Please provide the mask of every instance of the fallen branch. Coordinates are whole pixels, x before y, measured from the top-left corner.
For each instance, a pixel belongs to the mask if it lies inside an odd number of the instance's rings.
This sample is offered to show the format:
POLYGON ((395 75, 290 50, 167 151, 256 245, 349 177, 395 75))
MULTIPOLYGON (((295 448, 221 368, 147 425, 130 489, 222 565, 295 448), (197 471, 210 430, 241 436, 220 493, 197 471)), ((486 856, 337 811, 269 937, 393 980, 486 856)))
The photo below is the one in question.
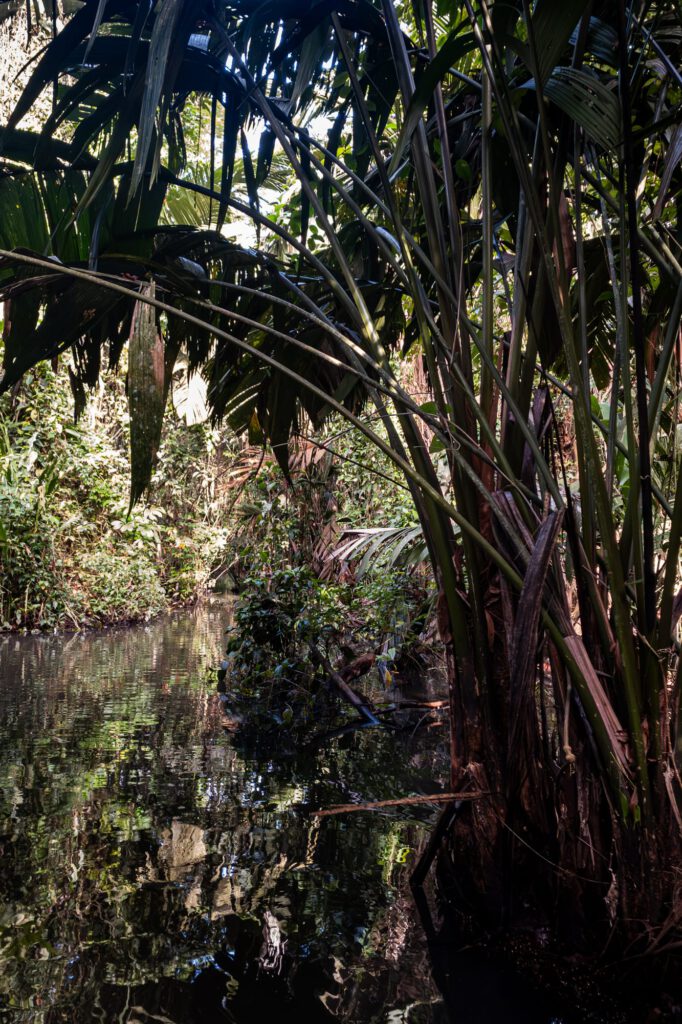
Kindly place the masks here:
POLYGON ((314 816, 329 816, 348 812, 369 811, 396 806, 408 806, 422 803, 434 804, 477 799, 489 795, 488 791, 470 791, 457 793, 445 793, 430 795, 421 795, 371 802, 363 804, 353 804, 335 805, 329 808, 312 812, 314 816))
POLYGON ((351 704, 373 725, 382 725, 368 701, 359 696, 347 683, 338 672, 333 669, 330 663, 315 646, 311 644, 310 651, 312 660, 319 666, 323 668, 329 679, 346 700, 351 704))

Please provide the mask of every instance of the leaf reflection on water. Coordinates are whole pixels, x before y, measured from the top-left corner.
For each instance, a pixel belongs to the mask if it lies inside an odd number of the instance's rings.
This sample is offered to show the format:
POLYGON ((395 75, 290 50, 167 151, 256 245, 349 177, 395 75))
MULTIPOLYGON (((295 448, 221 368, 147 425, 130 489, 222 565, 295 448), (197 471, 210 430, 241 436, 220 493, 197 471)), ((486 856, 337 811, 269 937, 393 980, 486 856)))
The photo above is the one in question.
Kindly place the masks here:
POLYGON ((419 847, 430 812, 424 810, 319 821, 305 809, 358 799, 382 799, 408 792, 433 776, 433 766, 418 737, 403 744, 387 733, 356 731, 295 756, 240 749, 239 737, 225 734, 208 667, 217 664, 230 606, 210 600, 197 609, 130 630, 70 637, 9 637, 0 640, 0 890, 0 1008, 34 1024, 74 1021, 254 1021, 276 1013, 279 1020, 408 1020, 428 1024, 444 1018, 406 886, 413 851, 419 847))

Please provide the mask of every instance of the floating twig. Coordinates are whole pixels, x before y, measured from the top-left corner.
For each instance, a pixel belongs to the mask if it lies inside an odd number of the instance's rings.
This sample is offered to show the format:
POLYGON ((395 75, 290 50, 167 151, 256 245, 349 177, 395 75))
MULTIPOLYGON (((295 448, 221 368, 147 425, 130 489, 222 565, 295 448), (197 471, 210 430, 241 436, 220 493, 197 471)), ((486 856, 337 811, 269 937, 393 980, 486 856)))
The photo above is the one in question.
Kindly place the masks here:
POLYGON ((371 811, 393 806, 408 806, 423 803, 433 804, 476 799, 489 795, 489 791, 470 791, 457 793, 444 793, 428 795, 419 795, 372 802, 361 804, 353 804, 335 805, 329 808, 319 810, 312 812, 314 816, 327 816, 350 812, 371 811))
MULTIPOLYGON (((449 700, 434 700, 430 701, 424 700, 399 700, 390 702, 387 706, 385 710, 392 712, 405 709, 443 709, 449 706, 449 700)), ((384 710, 383 706, 377 705, 382 710, 384 710)))

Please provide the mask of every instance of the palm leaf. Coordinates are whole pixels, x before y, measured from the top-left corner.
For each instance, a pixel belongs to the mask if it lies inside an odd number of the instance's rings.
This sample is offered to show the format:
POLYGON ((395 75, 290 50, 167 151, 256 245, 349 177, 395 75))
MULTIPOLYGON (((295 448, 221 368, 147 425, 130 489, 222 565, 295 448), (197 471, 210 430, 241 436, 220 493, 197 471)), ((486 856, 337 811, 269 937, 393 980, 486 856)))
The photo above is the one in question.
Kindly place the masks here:
POLYGON ((576 68, 555 68, 544 87, 544 95, 580 125, 591 139, 605 150, 615 150, 621 142, 622 133, 619 101, 613 91, 602 84, 596 76, 588 71, 576 68))
MULTIPOLYGON (((164 409, 164 346, 157 327, 155 309, 147 303, 139 302, 134 308, 128 354, 128 392, 130 424, 131 470, 130 508, 134 506, 149 485, 161 437, 164 409)), ((153 283, 142 288, 141 296, 155 298, 155 288, 153 283)))
POLYGON ((328 561, 349 562, 356 563, 356 575, 360 578, 372 569, 380 565, 390 568, 402 568, 415 565, 427 560, 428 555, 421 526, 408 527, 378 527, 358 529, 345 529, 342 534, 336 547, 328 555, 328 561))

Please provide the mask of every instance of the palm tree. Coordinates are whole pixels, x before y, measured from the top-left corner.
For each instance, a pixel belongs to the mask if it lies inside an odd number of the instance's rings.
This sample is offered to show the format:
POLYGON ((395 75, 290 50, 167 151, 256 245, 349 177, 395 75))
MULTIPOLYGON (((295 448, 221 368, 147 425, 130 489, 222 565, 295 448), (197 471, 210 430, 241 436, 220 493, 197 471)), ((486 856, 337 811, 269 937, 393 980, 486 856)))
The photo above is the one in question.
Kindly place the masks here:
MULTIPOLYGON (((357 426, 404 471, 439 587, 439 629, 449 653, 451 786, 487 794, 460 806, 440 860, 445 875, 488 922, 513 922, 532 890, 538 915, 559 907, 558 921, 575 943, 618 922, 623 936, 665 944, 680 916, 670 896, 680 864, 678 605, 682 486, 676 451, 682 278, 680 244, 679 15, 674 4, 574 0, 503 3, 469 0, 448 7, 339 0, 331 4, 284 3, 88 0, 46 50, 0 138, 3 154, 0 295, 9 305, 5 334, 5 389, 37 361, 73 349, 75 394, 97 378, 103 350, 116 363, 134 316, 141 415, 161 396, 179 348, 207 377, 213 413, 262 433, 286 465, 286 440, 304 417, 316 423, 335 410, 357 426), (427 368, 434 401, 418 406, 400 385, 394 355, 417 347, 427 368), (169 187, 209 198, 207 226, 170 225, 161 216, 169 187), (279 217, 266 205, 273 157, 288 164, 296 195, 279 217), (220 231, 232 210, 252 219, 259 232, 257 249, 230 244, 220 231), (57 81, 54 111, 38 136, 19 126, 45 88, 57 81), (184 131, 199 103, 206 113, 198 157, 188 154, 184 131), (380 436, 357 413, 370 401, 386 431, 380 436), (446 458, 450 484, 442 488, 434 463, 446 458), (234 188, 237 163, 245 186, 241 199, 234 188), (202 179, 192 172, 199 157, 209 167, 202 179), (434 433, 427 451, 419 422, 434 433)), ((148 480, 159 411, 137 432, 133 498, 148 480)))

